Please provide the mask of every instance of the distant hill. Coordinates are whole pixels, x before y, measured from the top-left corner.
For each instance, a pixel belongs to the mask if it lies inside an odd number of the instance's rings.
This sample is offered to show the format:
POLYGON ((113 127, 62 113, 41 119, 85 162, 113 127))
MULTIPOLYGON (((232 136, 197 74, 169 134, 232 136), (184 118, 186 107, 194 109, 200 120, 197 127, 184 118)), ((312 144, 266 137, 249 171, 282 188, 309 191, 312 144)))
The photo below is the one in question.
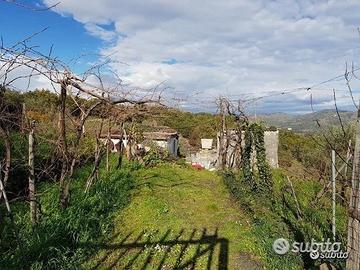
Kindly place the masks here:
MULTIPOLYGON (((256 117, 268 125, 286 129, 286 128, 290 128, 295 131, 300 132, 313 132, 319 130, 319 127, 316 121, 317 120, 319 121, 321 128, 327 128, 333 126, 340 126, 339 118, 335 110, 326 110, 322 111, 300 115, 295 115, 284 113, 278 113, 266 114, 256 117)), ((356 112, 341 111, 339 112, 342 121, 344 125, 356 120, 356 112)))
MULTIPOLYGON (((198 142, 200 142, 200 138, 214 138, 217 132, 220 128, 220 119, 217 115, 209 113, 194 113, 181 111, 176 109, 164 108, 152 108, 151 121, 156 121, 156 125, 161 125, 168 126, 180 132, 185 137, 191 140, 191 144, 194 145, 198 142)), ((339 118, 335 110, 325 110, 312 113, 298 115, 286 113, 275 113, 259 115, 257 116, 256 120, 264 122, 266 126, 273 126, 284 129, 290 128, 296 132, 316 132, 334 126, 340 126, 339 118), (320 124, 320 129, 316 121, 317 119, 320 124)), ((340 111, 339 114, 344 125, 355 122, 357 113, 349 111, 340 111)), ((255 120, 252 116, 249 120, 255 120)))

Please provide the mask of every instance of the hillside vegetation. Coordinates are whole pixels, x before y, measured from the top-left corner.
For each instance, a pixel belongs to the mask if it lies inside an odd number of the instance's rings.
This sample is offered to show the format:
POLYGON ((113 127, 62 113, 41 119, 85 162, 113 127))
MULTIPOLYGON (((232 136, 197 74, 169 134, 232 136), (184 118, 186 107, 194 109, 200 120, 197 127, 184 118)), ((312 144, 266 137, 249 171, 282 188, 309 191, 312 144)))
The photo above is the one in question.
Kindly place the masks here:
MULTIPOLYGON (((112 117, 117 129, 121 125, 114 120, 121 120, 125 129, 139 135, 145 128, 167 126, 179 131, 192 147, 197 148, 202 137, 214 138, 220 127, 220 116, 207 113, 193 113, 153 106, 126 107, 118 106, 116 111, 101 106, 92 111, 75 153, 77 159, 74 173, 71 177, 70 198, 67 209, 59 208, 59 180, 61 173, 61 152, 58 147, 58 100, 56 95, 48 91, 22 93, 7 91, 3 101, 15 124, 8 127, 12 153, 11 170, 7 190, 13 215, 7 213, 5 205, 1 203, 0 240, 0 269, 107 269, 112 267, 116 269, 184 269, 188 268, 201 269, 315 269, 322 263, 330 263, 339 268, 344 267, 344 260, 311 260, 307 254, 276 255, 272 248, 273 241, 280 237, 299 242, 331 238, 331 193, 327 190, 323 191, 330 178, 330 150, 335 149, 337 153, 337 167, 341 166, 347 154, 350 140, 350 151, 353 146, 354 138, 354 126, 332 127, 321 133, 311 133, 303 134, 281 130, 279 142, 279 169, 271 169, 266 162, 263 140, 263 125, 253 122, 244 128, 246 137, 245 142, 244 163, 232 170, 225 169, 214 172, 194 170, 180 158, 176 159, 155 148, 140 158, 125 158, 121 166, 117 166, 120 154, 110 154, 108 170, 105 155, 99 162, 99 170, 91 188, 85 190, 86 183, 92 173, 96 159, 94 151, 100 147, 96 138, 100 126, 107 130, 109 123, 103 120, 112 117), (29 119, 36 120, 35 170, 39 219, 36 224, 31 224, 28 193, 28 131, 21 128, 21 109, 24 102, 29 119), (256 167, 250 168, 251 147, 249 147, 250 134, 256 139, 253 143, 259 155, 256 167)), ((346 229, 351 163, 347 172, 339 174, 337 185, 338 195, 336 208, 337 238, 346 247, 346 229)), ((66 118, 69 146, 73 146, 77 130, 76 121, 80 113, 75 103, 81 103, 85 108, 94 104, 94 100, 67 100, 66 118)), ((5 142, 0 140, 0 154, 2 158, 6 155, 5 142)), ((235 118, 227 115, 228 127, 236 127, 235 118)))

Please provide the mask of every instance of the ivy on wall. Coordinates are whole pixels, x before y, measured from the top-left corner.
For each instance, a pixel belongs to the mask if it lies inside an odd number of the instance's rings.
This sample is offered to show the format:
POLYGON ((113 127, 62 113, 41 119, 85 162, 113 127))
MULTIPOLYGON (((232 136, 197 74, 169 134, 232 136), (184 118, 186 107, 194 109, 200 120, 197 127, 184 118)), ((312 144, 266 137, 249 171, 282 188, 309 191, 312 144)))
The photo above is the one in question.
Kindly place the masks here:
POLYGON ((252 133, 248 125, 245 130, 244 138, 245 144, 244 151, 243 149, 242 165, 242 169, 245 181, 253 188, 255 188, 255 184, 253 180, 253 174, 252 170, 251 165, 252 143, 253 139, 252 137, 252 133))
POLYGON ((266 153, 264 141, 264 130, 260 124, 253 123, 246 127, 244 136, 245 144, 242 161, 242 169, 245 181, 250 185, 252 189, 259 191, 265 192, 272 191, 272 178, 270 166, 267 162, 266 157, 266 153), (255 174, 254 170, 252 170, 251 158, 253 151, 256 155, 256 163, 258 175, 255 174))

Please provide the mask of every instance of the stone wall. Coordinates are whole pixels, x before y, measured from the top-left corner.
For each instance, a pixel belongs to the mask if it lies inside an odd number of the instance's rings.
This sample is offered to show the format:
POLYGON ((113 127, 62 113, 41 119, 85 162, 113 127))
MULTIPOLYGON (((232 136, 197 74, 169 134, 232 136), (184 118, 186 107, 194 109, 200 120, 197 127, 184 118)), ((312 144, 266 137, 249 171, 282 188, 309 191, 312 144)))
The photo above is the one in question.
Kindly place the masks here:
MULTIPOLYGON (((266 153, 266 157, 268 162, 271 167, 276 168, 278 167, 278 157, 279 135, 279 131, 264 131, 264 141, 266 153)), ((203 149, 199 150, 198 152, 187 157, 187 161, 194 163, 198 163, 207 169, 219 166, 219 149, 211 149, 213 150, 203 149)), ((237 135, 235 131, 231 131, 229 145, 227 153, 227 164, 232 164, 233 167, 235 164, 232 153, 234 152, 237 139, 237 135)), ((256 161, 256 156, 255 151, 251 157, 251 162, 254 164, 256 161)), ((242 140, 242 147, 244 147, 244 140, 242 140)), ((218 136, 217 147, 219 144, 219 138, 218 136)), ((242 134, 242 139, 244 139, 244 134, 242 134)))
POLYGON ((264 140, 267 160, 270 166, 274 168, 278 168, 278 156, 279 136, 279 131, 265 131, 264 134, 264 140))
MULTIPOLYGON (((274 168, 278 168, 278 155, 279 135, 279 131, 264 131, 264 141, 266 153, 267 160, 270 166, 274 168)), ((236 143, 238 140, 238 135, 234 130, 230 130, 229 138, 230 136, 229 146, 227 152, 227 165, 231 167, 234 166, 235 163, 233 154, 235 149, 236 143)), ((256 162, 256 155, 254 151, 251 157, 251 162, 254 163, 256 162)), ((241 141, 242 149, 245 145, 244 138, 244 133, 242 133, 242 143, 241 141)), ((219 146, 219 133, 218 135, 217 145, 219 146)), ((218 155, 218 160, 217 164, 220 164, 218 155)), ((217 149, 218 153, 219 154, 219 149, 217 149)))

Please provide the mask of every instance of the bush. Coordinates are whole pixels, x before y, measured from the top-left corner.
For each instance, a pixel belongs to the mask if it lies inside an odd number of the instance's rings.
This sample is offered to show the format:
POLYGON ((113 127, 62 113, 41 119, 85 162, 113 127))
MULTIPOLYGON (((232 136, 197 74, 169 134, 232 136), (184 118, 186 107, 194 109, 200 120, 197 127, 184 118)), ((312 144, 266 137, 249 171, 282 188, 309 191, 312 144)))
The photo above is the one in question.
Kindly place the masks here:
POLYGON ((278 213, 277 206, 271 199, 271 195, 265 196, 253 189, 252 185, 245 180, 242 174, 236 174, 228 170, 223 176, 224 183, 241 208, 248 214, 252 221, 251 234, 260 241, 256 241, 257 250, 261 250, 261 254, 265 254, 265 266, 269 269, 294 269, 301 265, 301 261, 299 257, 292 256, 291 254, 282 255, 280 256, 276 255, 272 249, 272 244, 275 239, 280 237, 280 236, 288 239, 292 238, 287 226, 282 220, 278 213))
MULTIPOLYGON (((267 254, 266 259, 270 269, 289 269, 294 265, 303 265, 305 269, 312 269, 322 262, 310 259, 307 253, 302 253, 301 257, 290 254, 278 256, 272 250, 272 242, 277 238, 282 237, 299 242, 310 242, 312 238, 319 241, 323 239, 332 239, 331 227, 329 225, 331 222, 331 198, 326 196, 319 201, 319 205, 312 206, 311 203, 317 192, 320 190, 321 186, 317 181, 309 180, 293 180, 294 189, 295 189, 302 213, 302 219, 298 220, 296 205, 292 194, 289 190, 289 184, 285 176, 281 170, 273 170, 273 189, 268 196, 264 196, 260 193, 254 190, 250 184, 244 180, 243 174, 236 174, 232 172, 225 172, 223 176, 224 182, 231 194, 252 220, 252 225, 253 234, 257 235, 256 239, 261 239, 260 248, 267 254), (288 265, 284 264, 286 261, 288 265)), ((342 249, 345 250, 346 234, 346 210, 337 204, 337 240, 342 242, 342 249)), ((338 259, 330 262, 341 270, 344 266, 344 260, 338 259)))
POLYGON ((143 160, 144 165, 150 167, 156 166, 162 164, 165 160, 169 160, 171 158, 169 153, 168 151, 153 143, 151 143, 150 146, 150 150, 144 155, 143 160))
POLYGON ((40 222, 34 227, 30 226, 28 208, 26 203, 13 204, 14 208, 16 229, 19 233, 19 247, 15 249, 16 238, 13 232, 11 222, 7 218, 0 226, 0 231, 2 236, 0 250, 2 254, 0 261, 0 269, 78 269, 81 264, 94 250, 94 244, 99 242, 111 234, 114 215, 127 204, 130 198, 130 191, 134 186, 132 177, 129 169, 115 171, 104 176, 102 180, 95 183, 87 194, 83 193, 84 181, 79 179, 85 179, 89 172, 90 167, 77 171, 77 177, 74 181, 71 204, 64 212, 60 210, 58 199, 59 194, 58 185, 44 183, 39 193, 43 192, 40 201, 43 213, 40 222))

